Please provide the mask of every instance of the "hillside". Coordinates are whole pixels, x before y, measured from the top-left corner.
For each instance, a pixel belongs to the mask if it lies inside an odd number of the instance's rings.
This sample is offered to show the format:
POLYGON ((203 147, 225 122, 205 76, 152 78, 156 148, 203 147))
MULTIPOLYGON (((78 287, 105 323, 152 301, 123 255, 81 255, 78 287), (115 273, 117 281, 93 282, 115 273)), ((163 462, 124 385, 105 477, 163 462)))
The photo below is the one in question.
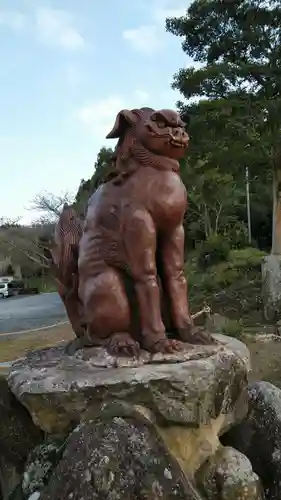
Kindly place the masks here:
POLYGON ((227 261, 212 265, 203 271, 198 268, 197 259, 199 255, 195 254, 188 260, 186 267, 186 272, 188 279, 191 308, 194 312, 202 307, 204 302, 211 306, 212 310, 234 320, 242 321, 244 325, 250 325, 260 323, 262 319, 261 284, 261 261, 266 252, 253 248, 245 248, 240 250, 231 250, 227 261))

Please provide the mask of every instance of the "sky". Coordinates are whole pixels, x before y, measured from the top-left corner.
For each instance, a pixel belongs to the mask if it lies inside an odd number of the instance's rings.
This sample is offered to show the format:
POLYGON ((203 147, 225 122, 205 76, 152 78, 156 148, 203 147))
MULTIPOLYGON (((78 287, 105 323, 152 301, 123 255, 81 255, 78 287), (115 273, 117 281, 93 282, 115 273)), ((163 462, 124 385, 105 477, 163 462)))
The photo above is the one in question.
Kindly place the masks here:
POLYGON ((113 147, 115 142, 104 138, 111 129, 120 109, 147 106, 155 108, 174 107, 180 95, 171 89, 171 83, 176 70, 193 64, 183 52, 181 46, 181 39, 165 32, 165 17, 182 15, 190 4, 189 0, 48 0, 0 0, 0 167, 1 171, 0 194, 0 217, 21 218, 21 223, 29 223, 38 215, 30 210, 34 196, 46 192, 60 195, 66 192, 75 194, 82 178, 87 179, 92 176, 97 153, 102 146, 113 147))

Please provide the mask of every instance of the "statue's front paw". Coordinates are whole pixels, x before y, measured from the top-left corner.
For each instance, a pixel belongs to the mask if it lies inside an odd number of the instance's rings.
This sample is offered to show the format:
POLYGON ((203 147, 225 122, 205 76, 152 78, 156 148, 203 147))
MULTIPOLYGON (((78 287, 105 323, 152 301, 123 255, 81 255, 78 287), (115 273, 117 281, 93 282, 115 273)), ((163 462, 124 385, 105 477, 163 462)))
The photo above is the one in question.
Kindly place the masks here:
POLYGON ((74 356, 77 350, 78 350, 84 347, 83 344, 82 339, 77 337, 76 338, 67 343, 65 347, 65 353, 69 356, 74 356))
POLYGON ((219 343, 212 337, 212 336, 208 331, 203 328, 200 328, 194 325, 188 325, 188 327, 187 328, 179 329, 179 335, 181 340, 187 343, 197 345, 214 345, 219 343))
POLYGON ((158 335, 151 333, 151 335, 147 334, 143 336, 142 343, 143 348, 153 354, 158 353, 166 354, 170 354, 175 353, 181 351, 184 347, 183 343, 177 340, 173 339, 168 339, 165 334, 158 335))
POLYGON ((116 333, 111 336, 108 340, 106 347, 109 354, 116 356, 124 356, 137 358, 139 357, 140 349, 139 343, 134 340, 128 333, 116 333))

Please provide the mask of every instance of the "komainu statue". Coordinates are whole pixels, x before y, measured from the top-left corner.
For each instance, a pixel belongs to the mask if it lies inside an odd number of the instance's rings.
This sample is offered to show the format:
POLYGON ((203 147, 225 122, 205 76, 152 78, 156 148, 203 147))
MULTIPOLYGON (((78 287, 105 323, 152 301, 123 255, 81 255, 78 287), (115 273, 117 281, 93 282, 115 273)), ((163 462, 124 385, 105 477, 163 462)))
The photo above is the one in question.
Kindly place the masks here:
POLYGON ((78 261, 78 293, 82 306, 88 344, 106 347, 110 353, 137 356, 140 348, 153 352, 173 352, 181 349, 183 345, 181 341, 194 344, 209 344, 214 341, 207 332, 198 329, 194 326, 188 306, 187 284, 184 272, 184 237, 183 220, 187 205, 186 189, 179 176, 179 159, 184 156, 189 140, 184 124, 178 113, 171 110, 156 111, 150 108, 119 111, 112 130, 106 137, 118 139, 111 172, 89 200, 82 236, 79 242, 78 261), (166 331, 174 333, 173 338, 168 338, 166 331))

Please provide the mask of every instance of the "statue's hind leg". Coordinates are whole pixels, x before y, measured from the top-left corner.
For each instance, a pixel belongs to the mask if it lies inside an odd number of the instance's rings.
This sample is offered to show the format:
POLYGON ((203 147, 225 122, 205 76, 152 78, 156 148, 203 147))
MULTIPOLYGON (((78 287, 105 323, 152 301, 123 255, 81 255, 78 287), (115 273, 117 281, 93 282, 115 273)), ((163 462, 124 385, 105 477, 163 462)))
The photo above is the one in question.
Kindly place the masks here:
POLYGON ((63 303, 65 307, 68 318, 70 322, 72 328, 77 338, 83 337, 84 333, 84 327, 82 317, 81 304, 80 306, 77 288, 69 290, 66 286, 64 286, 60 280, 56 278, 55 280, 56 282, 58 292, 63 303))
POLYGON ((85 320, 88 326, 88 330, 89 340, 92 345, 106 347, 110 353, 117 355, 130 355, 137 356, 139 352, 139 344, 129 335, 130 327, 130 309, 122 278, 118 271, 113 268, 107 267, 103 272, 95 276, 87 276, 86 279, 80 278, 79 294, 83 304, 85 320))

